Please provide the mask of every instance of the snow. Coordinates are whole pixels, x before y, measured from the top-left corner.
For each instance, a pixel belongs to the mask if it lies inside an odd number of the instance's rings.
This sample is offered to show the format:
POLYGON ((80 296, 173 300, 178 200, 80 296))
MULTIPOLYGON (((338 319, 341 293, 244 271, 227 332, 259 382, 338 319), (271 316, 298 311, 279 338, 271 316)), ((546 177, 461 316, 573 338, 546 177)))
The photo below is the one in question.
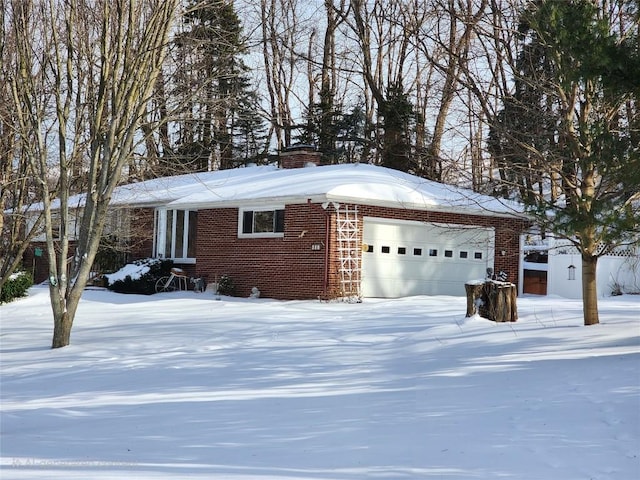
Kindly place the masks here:
POLYGON ((211 293, 176 292, 150 296, 122 295, 107 291, 85 291, 68 348, 50 350, 52 323, 47 288, 33 286, 26 298, 1 306, 1 478, 6 479, 147 479, 178 478, 243 480, 304 479, 360 480, 364 478, 403 479, 633 480, 640 477, 640 295, 600 299, 601 325, 584 328, 580 301, 548 297, 523 296, 518 299, 519 321, 499 325, 478 317, 465 318, 465 297, 414 297, 390 300, 366 299, 360 304, 228 298, 217 301, 211 293))
POLYGON ((126 279, 126 277, 130 277, 133 280, 137 280, 150 271, 150 266, 148 261, 143 263, 139 264, 134 263, 126 265, 116 272, 109 274, 104 275, 107 279, 110 285, 117 281, 121 281, 126 279))
POLYGON ((522 264, 522 268, 525 270, 544 271, 548 271, 548 263, 544 263, 532 262, 523 261, 522 264))
MULTIPOLYGON (((470 190, 450 186, 384 167, 365 164, 344 164, 306 168, 280 169, 274 166, 257 166, 160 178, 121 186, 115 189, 110 204, 115 207, 166 205, 173 209, 195 209, 219 207, 236 207, 260 204, 274 204, 314 202, 339 202, 362 203, 372 205, 444 211, 465 212, 482 215, 522 216, 523 209, 521 205, 505 200, 478 194, 470 190)), ((84 195, 77 195, 69 199, 70 206, 79 207, 84 204, 84 195)), ((42 209, 41 203, 29 207, 34 210, 42 209)), ((59 200, 53 200, 53 208, 58 208, 59 200)))
POLYGON ((262 170, 259 174, 251 174, 245 178, 241 174, 222 183, 210 183, 194 192, 169 203, 170 207, 183 209, 219 206, 241 206, 258 200, 284 203, 301 200, 362 203, 374 205, 422 209, 448 210, 459 211, 462 207, 467 211, 485 215, 489 214, 516 215, 522 213, 522 207, 517 204, 478 194, 471 191, 428 180, 388 168, 366 164, 342 164, 307 168, 262 170))
POLYGON ((19 271, 12 273, 8 278, 8 280, 13 281, 11 280, 16 280, 25 275, 27 275, 27 272, 23 271, 19 271))

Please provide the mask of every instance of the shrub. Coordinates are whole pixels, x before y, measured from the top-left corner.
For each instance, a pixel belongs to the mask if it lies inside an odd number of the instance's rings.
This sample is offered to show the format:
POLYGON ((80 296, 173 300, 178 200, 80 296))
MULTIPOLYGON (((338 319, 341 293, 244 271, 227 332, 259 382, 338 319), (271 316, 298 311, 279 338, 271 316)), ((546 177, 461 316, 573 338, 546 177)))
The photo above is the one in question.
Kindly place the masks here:
POLYGON ((27 291, 33 284, 32 275, 22 270, 11 275, 2 287, 0 294, 0 303, 7 303, 17 298, 26 296, 27 291))
POLYGON ((106 275, 109 282, 107 287, 112 290, 118 293, 137 294, 151 295, 155 293, 155 285, 157 280, 161 277, 168 276, 173 265, 173 261, 169 260, 151 259, 143 259, 124 266, 121 270, 112 274, 106 275))
POLYGON ((100 266, 100 272, 107 273, 115 272, 127 264, 128 258, 129 257, 127 245, 115 236, 111 235, 101 238, 100 244, 94 260, 94 265, 100 266))
POLYGON ((221 295, 226 295, 231 296, 235 291, 235 286, 233 280, 230 276, 226 275, 222 275, 218 281, 218 293, 221 295))

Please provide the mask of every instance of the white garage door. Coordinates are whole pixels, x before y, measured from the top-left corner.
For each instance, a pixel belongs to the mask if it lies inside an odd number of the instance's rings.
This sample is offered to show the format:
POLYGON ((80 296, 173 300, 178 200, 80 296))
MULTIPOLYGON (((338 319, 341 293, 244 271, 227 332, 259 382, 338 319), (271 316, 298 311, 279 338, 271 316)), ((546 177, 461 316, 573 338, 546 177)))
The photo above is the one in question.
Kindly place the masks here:
POLYGON ((362 279, 361 290, 364 297, 392 298, 415 295, 450 295, 465 296, 464 283, 470 280, 485 278, 487 267, 493 268, 493 257, 495 237, 493 228, 486 228, 407 221, 392 221, 384 219, 365 217, 364 222, 362 264, 362 279))

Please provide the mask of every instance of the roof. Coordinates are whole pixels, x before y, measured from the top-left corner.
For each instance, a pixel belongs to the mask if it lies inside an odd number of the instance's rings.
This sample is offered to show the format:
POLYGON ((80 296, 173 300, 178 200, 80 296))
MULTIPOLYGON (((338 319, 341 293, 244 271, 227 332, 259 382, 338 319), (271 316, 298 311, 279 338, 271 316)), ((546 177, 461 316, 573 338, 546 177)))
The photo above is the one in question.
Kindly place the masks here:
MULTIPOLYGON (((343 164, 290 169, 281 169, 274 166, 258 166, 166 177, 120 186, 113 193, 111 206, 166 206, 178 209, 201 209, 223 207, 239 207, 270 204, 275 205, 312 202, 339 202, 424 210, 448 211, 495 216, 522 216, 522 205, 436 182, 388 168, 366 164, 343 164)), ((80 206, 84 197, 77 197, 80 206)))

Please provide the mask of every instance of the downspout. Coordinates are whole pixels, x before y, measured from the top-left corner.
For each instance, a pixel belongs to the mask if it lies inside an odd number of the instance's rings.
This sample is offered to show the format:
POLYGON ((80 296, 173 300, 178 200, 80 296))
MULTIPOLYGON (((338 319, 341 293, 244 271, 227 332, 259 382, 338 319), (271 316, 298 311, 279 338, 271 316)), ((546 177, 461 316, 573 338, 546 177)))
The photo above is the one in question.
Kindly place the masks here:
POLYGON ((330 216, 329 211, 325 210, 325 242, 324 265, 325 270, 324 273, 324 283, 323 288, 325 295, 328 295, 329 273, 329 252, 330 230, 330 216))
MULTIPOLYGON (((326 296, 328 294, 329 276, 329 262, 330 250, 329 246, 330 238, 330 213, 328 210, 328 203, 322 205, 322 210, 325 215, 325 224, 324 255, 324 259, 323 292, 326 296)), ((310 207, 318 206, 312 203, 311 199, 307 199, 307 202, 310 207)))

